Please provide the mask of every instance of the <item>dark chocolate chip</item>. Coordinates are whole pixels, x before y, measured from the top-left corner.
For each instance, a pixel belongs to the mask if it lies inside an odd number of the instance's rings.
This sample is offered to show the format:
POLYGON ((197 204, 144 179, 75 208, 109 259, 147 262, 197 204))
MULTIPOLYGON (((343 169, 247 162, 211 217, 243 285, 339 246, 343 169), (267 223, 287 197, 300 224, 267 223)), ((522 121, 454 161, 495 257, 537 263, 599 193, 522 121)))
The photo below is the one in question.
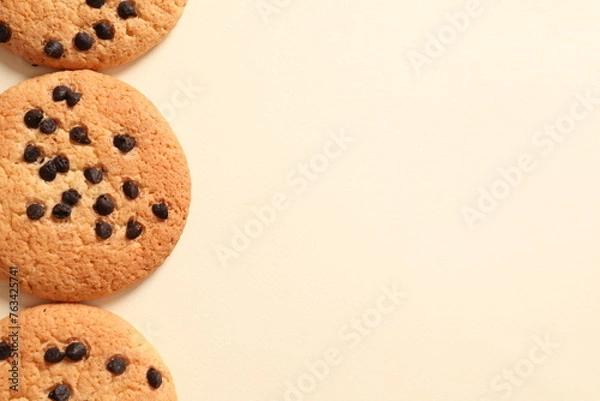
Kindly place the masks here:
POLYGON ((44 360, 49 363, 56 363, 60 362, 64 359, 65 355, 65 353, 61 351, 56 347, 52 347, 48 349, 47 349, 44 355, 44 360))
POLYGON ((130 199, 136 199, 139 195, 139 188, 137 184, 135 182, 131 181, 125 181, 123 185, 123 191, 126 196, 130 199))
POLYGON ((122 152, 127 153, 134 149, 135 145, 136 145, 136 141, 134 138, 127 135, 116 135, 113 139, 113 145, 117 148, 122 152))
POLYGON ((126 362, 123 358, 119 357, 115 357, 108 362, 106 366, 107 370, 116 375, 119 375, 125 372, 126 368, 126 362))
POLYGON ((56 168, 56 166, 53 160, 50 160, 40 168, 39 173, 39 175, 43 180, 48 181, 53 181, 56 177, 57 173, 56 168))
POLYGON ((61 57, 62 56, 64 52, 64 48, 62 44, 61 43, 57 41, 52 40, 47 42, 44 48, 45 53, 50 57, 57 59, 61 57))
POLYGON ((69 171, 70 167, 70 163, 68 159, 62 156, 56 156, 54 159, 55 168, 58 173, 66 173, 69 171))
POLYGON ((86 0, 86 4, 93 8, 95 8, 99 9, 100 8, 105 4, 105 0, 86 0))
POLYGON ((4 23, 0 23, 0 43, 5 43, 9 41, 11 37, 12 33, 10 28, 4 23))
POLYGON ((57 122, 53 119, 49 118, 47 118, 42 121, 41 122, 39 126, 40 131, 45 134, 51 134, 55 132, 58 127, 58 126, 57 122))
POLYGON ((29 219, 33 220, 37 220, 41 219, 44 216, 45 212, 45 206, 41 204, 30 204, 27 208, 26 212, 29 219))
POLYGON ((168 210, 168 206, 164 203, 157 203, 159 204, 154 204, 152 207, 152 211, 157 218, 165 220, 168 218, 169 211, 168 210))
POLYGON ((86 128, 79 126, 78 126, 71 129, 70 134, 70 139, 75 142, 80 144, 87 145, 91 143, 91 141, 88 137, 88 132, 86 128))
POLYGON ((148 371, 146 376, 148 381, 149 385, 154 388, 157 389, 161 386, 162 382, 162 376, 160 372, 153 368, 150 368, 148 371))
POLYGON ((70 391, 68 387, 62 384, 57 386, 48 394, 48 398, 49 398, 54 401, 66 401, 69 399, 70 395, 70 391))
POLYGON ((95 232, 98 237, 102 239, 107 239, 112 235, 113 231, 113 229, 111 225, 105 222, 97 222, 95 228, 95 232))
POLYGON ((6 341, 1 341, 0 344, 0 360, 4 360, 8 359, 11 355, 12 353, 12 349, 6 341))
POLYGON ((71 214, 71 208, 68 204, 64 203, 59 203, 53 207, 52 213, 55 218, 60 219, 64 219, 68 218, 71 214))
POLYGON ((127 19, 133 17, 137 17, 137 13, 133 4, 129 1, 123 1, 118 5, 117 10, 119 17, 123 19, 127 19))
POLYGON ((79 192, 73 189, 70 189, 64 192, 63 192, 61 197, 63 202, 67 204, 67 205, 74 206, 78 203, 82 196, 79 192))
POLYGON ((103 179, 103 175, 101 170, 96 168, 88 168, 84 170, 84 177, 89 181, 94 184, 96 184, 100 183, 103 179))
POLYGON ((61 85, 54 88, 52 95, 53 100, 56 102, 62 101, 66 99, 67 94, 70 92, 70 88, 66 86, 61 85))
POLYGON ((74 43, 76 48, 82 51, 86 51, 88 50, 93 46, 94 42, 94 38, 90 35, 84 32, 77 33, 74 39, 74 43))
POLYGON ((25 114, 24 121, 27 127, 34 129, 38 128, 43 119, 43 111, 40 109, 34 109, 30 110, 25 114))
POLYGON ((127 238, 132 240, 137 238, 142 234, 143 230, 143 226, 135 220, 132 219, 128 221, 126 229, 126 236, 127 238))
POLYGON ((106 216, 110 214, 114 211, 115 205, 112 199, 105 194, 98 196, 93 208, 99 215, 106 216))
POLYGON ((77 342, 72 342, 66 349, 66 356, 73 361, 78 361, 84 358, 87 352, 87 348, 86 347, 83 343, 77 342))
POLYGON ((102 39, 103 40, 110 40, 114 38, 114 28, 110 23, 104 22, 100 22, 93 26, 94 29, 98 38, 102 39))
POLYGON ((74 107, 81 99, 82 95, 79 93, 71 91, 69 91, 66 96, 67 105, 70 107, 74 107))
POLYGON ((26 146, 24 153, 24 160, 28 163, 33 163, 37 161, 41 156, 41 150, 37 147, 34 145, 30 144, 26 146))

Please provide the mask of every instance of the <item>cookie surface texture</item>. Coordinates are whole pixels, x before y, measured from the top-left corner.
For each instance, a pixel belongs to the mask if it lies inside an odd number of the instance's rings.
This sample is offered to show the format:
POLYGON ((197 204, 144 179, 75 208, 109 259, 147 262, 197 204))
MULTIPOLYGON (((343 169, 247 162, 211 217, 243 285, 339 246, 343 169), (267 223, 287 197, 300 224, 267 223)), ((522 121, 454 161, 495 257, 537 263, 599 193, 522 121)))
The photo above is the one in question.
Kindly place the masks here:
POLYGON ((30 63, 44 65, 60 69, 89 69, 98 70, 123 64, 137 58, 158 44, 175 26, 182 13, 187 0, 131 0, 127 1, 115 0, 0 0, 0 44, 27 59, 30 63))
POLYGON ((177 399, 172 377, 158 353, 135 328, 119 317, 96 307, 79 304, 48 304, 19 311, 17 336, 9 316, 0 321, 0 400, 34 401, 43 400, 66 401, 84 400, 89 401, 173 401, 177 399))
POLYGON ((151 102, 136 90, 121 81, 96 72, 84 70, 54 73, 27 80, 0 95, 0 242, 0 278, 8 280, 10 267, 18 267, 21 290, 44 299, 67 301, 81 301, 105 296, 138 283, 164 262, 176 244, 184 228, 189 208, 191 183, 185 155, 168 124, 151 102))

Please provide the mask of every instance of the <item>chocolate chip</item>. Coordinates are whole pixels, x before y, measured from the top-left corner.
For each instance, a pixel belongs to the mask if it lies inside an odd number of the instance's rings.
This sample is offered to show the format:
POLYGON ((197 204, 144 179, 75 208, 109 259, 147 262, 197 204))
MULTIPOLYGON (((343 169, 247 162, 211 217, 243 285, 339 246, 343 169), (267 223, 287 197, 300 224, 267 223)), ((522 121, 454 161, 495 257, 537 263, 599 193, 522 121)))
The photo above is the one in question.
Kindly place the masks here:
POLYGON ((74 43, 76 48, 82 51, 86 51, 88 50, 93 46, 94 42, 94 38, 90 35, 84 32, 81 32, 76 35, 74 39, 74 43))
POLYGON ((71 207, 65 203, 59 203, 53 207, 52 213, 55 218, 60 219, 64 219, 68 218, 71 214, 71 207))
POLYGON ((161 386, 162 382, 162 376, 160 372, 153 368, 150 368, 148 371, 146 376, 148 381, 149 385, 154 388, 157 389, 161 386))
POLYGON ((39 109, 34 109, 30 110, 25 114, 24 121, 27 127, 34 129, 38 128, 43 119, 43 111, 39 109))
POLYGON ((99 215, 106 216, 110 214, 114 211, 115 207, 113 200, 105 194, 98 196, 93 208, 99 215))
POLYGON ((58 173, 66 173, 68 172, 70 167, 70 163, 68 159, 62 156, 56 156, 54 159, 55 168, 58 173))
POLYGON ((62 384, 57 386, 48 394, 48 398, 52 399, 54 401, 66 401, 69 399, 70 395, 70 391, 68 387, 62 384))
POLYGON ((28 163, 33 163, 37 161, 41 156, 41 150, 37 147, 34 145, 30 144, 28 145, 27 145, 24 151, 24 160, 28 163))
POLYGON ((117 148, 122 152, 127 153, 134 149, 134 148, 136 144, 136 140, 133 138, 127 135, 116 135, 113 139, 113 145, 117 148))
POLYGON ((113 233, 113 229, 111 225, 105 222, 97 222, 95 228, 95 232, 98 237, 105 240, 109 238, 112 234, 113 233))
POLYGON ((125 181, 123 185, 123 191, 126 196, 130 199, 136 199, 139 195, 139 188, 137 184, 135 182, 131 181, 125 181))
POLYGON ((110 197, 105 194, 101 194, 96 200, 95 204, 93 206, 94 210, 99 214, 103 216, 106 216, 110 214, 114 211, 115 207, 114 201, 110 197))
POLYGON ((78 203, 82 196, 79 192, 73 189, 70 189, 64 192, 63 191, 61 198, 64 203, 71 206, 74 206, 78 203))
POLYGON ((169 211, 168 210, 168 206, 164 203, 160 203, 152 205, 152 211, 157 218, 165 220, 168 218, 169 211))
POLYGON ((74 107, 81 99, 82 95, 79 93, 71 91, 69 91, 66 96, 67 105, 70 107, 74 107))
POLYGON ((81 144, 86 145, 91 144, 91 140, 88 137, 88 132, 86 128, 79 126, 78 126, 71 129, 70 134, 70 139, 75 142, 81 144))
POLYGON ((1 341, 0 344, 0 360, 5 360, 9 358, 12 353, 12 349, 6 341, 1 341))
POLYGON ((41 204, 37 204, 33 203, 35 204, 30 204, 27 208, 26 212, 29 219, 34 220, 38 220, 42 218, 44 216, 45 212, 45 206, 41 204))
POLYGON ((133 4, 129 1, 122 1, 118 6, 117 10, 119 17, 123 19, 127 19, 133 17, 137 17, 137 13, 133 4))
POLYGON ((104 22, 100 22, 93 26, 94 29, 98 38, 105 40, 110 40, 114 38, 114 27, 109 23, 104 22))
POLYGON ((126 229, 126 236, 127 238, 132 240, 137 238, 142 234, 143 230, 143 226, 135 220, 132 219, 128 221, 126 229))
POLYGON ((56 363, 60 362, 64 359, 65 355, 66 354, 62 352, 56 347, 52 347, 48 349, 47 349, 44 355, 44 360, 49 363, 56 363))
POLYGON ((100 8, 105 4, 105 0, 86 0, 86 4, 93 8, 95 8, 99 9, 100 8))
POLYGON ((55 164, 53 160, 50 160, 40 168, 39 173, 39 175, 43 180, 48 181, 53 181, 56 177, 57 173, 55 164))
POLYGON ((66 99, 67 94, 70 92, 70 88, 66 86, 61 85, 54 88, 52 95, 53 100, 56 102, 62 101, 66 99))
POLYGON ((51 134, 55 132, 58 127, 58 126, 57 122, 53 119, 49 118, 47 118, 42 121, 41 122, 39 126, 40 131, 45 134, 51 134))
POLYGON ((101 170, 96 168, 88 168, 84 170, 84 177, 89 181, 94 184, 96 184, 100 183, 103 179, 103 175, 101 170))
POLYGON ((72 342, 66 349, 66 356, 73 361, 77 361, 81 360, 85 356, 87 352, 87 348, 86 347, 83 343, 77 342, 72 342))
POLYGON ((12 33, 10 28, 4 23, 0 23, 0 43, 5 43, 9 41, 11 37, 12 33))
POLYGON ((123 358, 119 357, 115 357, 108 362, 106 366, 107 370, 116 375, 119 375, 125 372, 126 368, 126 362, 123 358))
POLYGON ((50 57, 57 59, 61 57, 62 56, 64 52, 64 48, 62 44, 61 43, 57 41, 52 40, 47 42, 44 48, 45 53, 50 57))

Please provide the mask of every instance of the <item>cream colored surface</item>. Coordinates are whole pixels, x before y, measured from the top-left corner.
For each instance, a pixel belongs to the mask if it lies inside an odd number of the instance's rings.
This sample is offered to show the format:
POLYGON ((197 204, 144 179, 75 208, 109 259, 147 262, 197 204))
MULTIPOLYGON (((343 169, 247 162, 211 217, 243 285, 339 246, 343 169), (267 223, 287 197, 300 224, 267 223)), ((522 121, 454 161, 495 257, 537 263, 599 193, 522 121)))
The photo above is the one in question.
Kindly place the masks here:
MULTIPOLYGON (((327 358, 331 372, 310 394, 288 395, 288 400, 426 401, 597 401, 600 319, 598 235, 600 225, 598 175, 600 104, 587 105, 592 109, 560 143, 537 131, 586 109, 576 96, 599 95, 600 41, 596 39, 599 7, 594 1, 482 1, 483 10, 446 50, 418 75, 407 57, 410 51, 424 52, 427 32, 435 34, 447 23, 446 13, 467 10, 463 1, 414 2, 341 0, 270 1, 281 9, 264 23, 253 1, 191 2, 174 32, 156 49, 136 63, 108 72, 140 89, 167 114, 190 160, 194 193, 189 223, 170 260, 144 283, 119 295, 93 302, 124 317, 148 336, 170 366, 181 400, 285 401, 286 382, 311 384, 305 363, 327 358), (526 155, 522 180, 470 229, 460 209, 477 206, 479 186, 487 190, 502 178, 497 169, 507 170, 526 155), (215 251, 231 245, 232 235, 252 219, 254 206, 277 205, 275 220, 254 240, 223 266, 215 251), (303 189, 299 163, 312 160, 322 168, 326 149, 340 157, 326 159, 329 166, 303 189), (330 145, 330 130, 339 135, 342 128, 355 141, 339 152, 330 145), (347 324, 363 316, 375 323, 382 319, 365 337, 347 324), (407 293, 396 305, 382 298, 394 283, 407 293), (378 304, 389 313, 373 312, 378 304)), ((43 70, 28 67, 2 50, 0 84, 4 88, 43 70)), ((23 305, 40 302, 22 296, 23 305)))

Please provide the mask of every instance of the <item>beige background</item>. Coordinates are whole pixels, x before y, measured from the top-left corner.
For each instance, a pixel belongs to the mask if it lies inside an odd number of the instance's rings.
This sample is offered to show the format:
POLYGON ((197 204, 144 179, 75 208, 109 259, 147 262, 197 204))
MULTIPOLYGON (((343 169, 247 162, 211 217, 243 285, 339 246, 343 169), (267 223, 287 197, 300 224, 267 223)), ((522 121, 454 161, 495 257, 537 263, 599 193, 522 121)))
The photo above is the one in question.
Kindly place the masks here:
MULTIPOLYGON (((181 400, 276 401, 286 400, 406 401, 598 401, 600 310, 598 151, 600 147, 600 41, 598 37, 599 4, 591 1, 484 0, 479 4, 445 0, 418 2, 347 0, 265 0, 260 11, 255 0, 221 2, 191 1, 179 26, 161 46, 139 61, 108 72, 140 89, 166 113, 187 152, 194 183, 192 212, 184 236, 168 262, 139 287, 94 303, 125 317, 147 335, 162 354, 175 376, 181 400), (253 220, 253 207, 279 207, 265 226, 253 220), (383 297, 394 285, 406 293, 396 305, 383 297), (458 13, 471 13, 459 32, 448 22, 458 13), (306 365, 323 359, 317 380, 306 365), (447 43, 443 49, 429 42, 441 32, 447 43), (563 124, 564 136, 548 134, 552 124, 563 124), (330 144, 331 134, 343 139, 341 149, 330 144), (247 227, 254 238, 243 239, 237 231, 247 227), (426 64, 416 70, 415 57, 426 64)), ((0 90, 44 71, 0 50, 0 90)), ((41 302, 22 296, 22 306, 41 302)))

